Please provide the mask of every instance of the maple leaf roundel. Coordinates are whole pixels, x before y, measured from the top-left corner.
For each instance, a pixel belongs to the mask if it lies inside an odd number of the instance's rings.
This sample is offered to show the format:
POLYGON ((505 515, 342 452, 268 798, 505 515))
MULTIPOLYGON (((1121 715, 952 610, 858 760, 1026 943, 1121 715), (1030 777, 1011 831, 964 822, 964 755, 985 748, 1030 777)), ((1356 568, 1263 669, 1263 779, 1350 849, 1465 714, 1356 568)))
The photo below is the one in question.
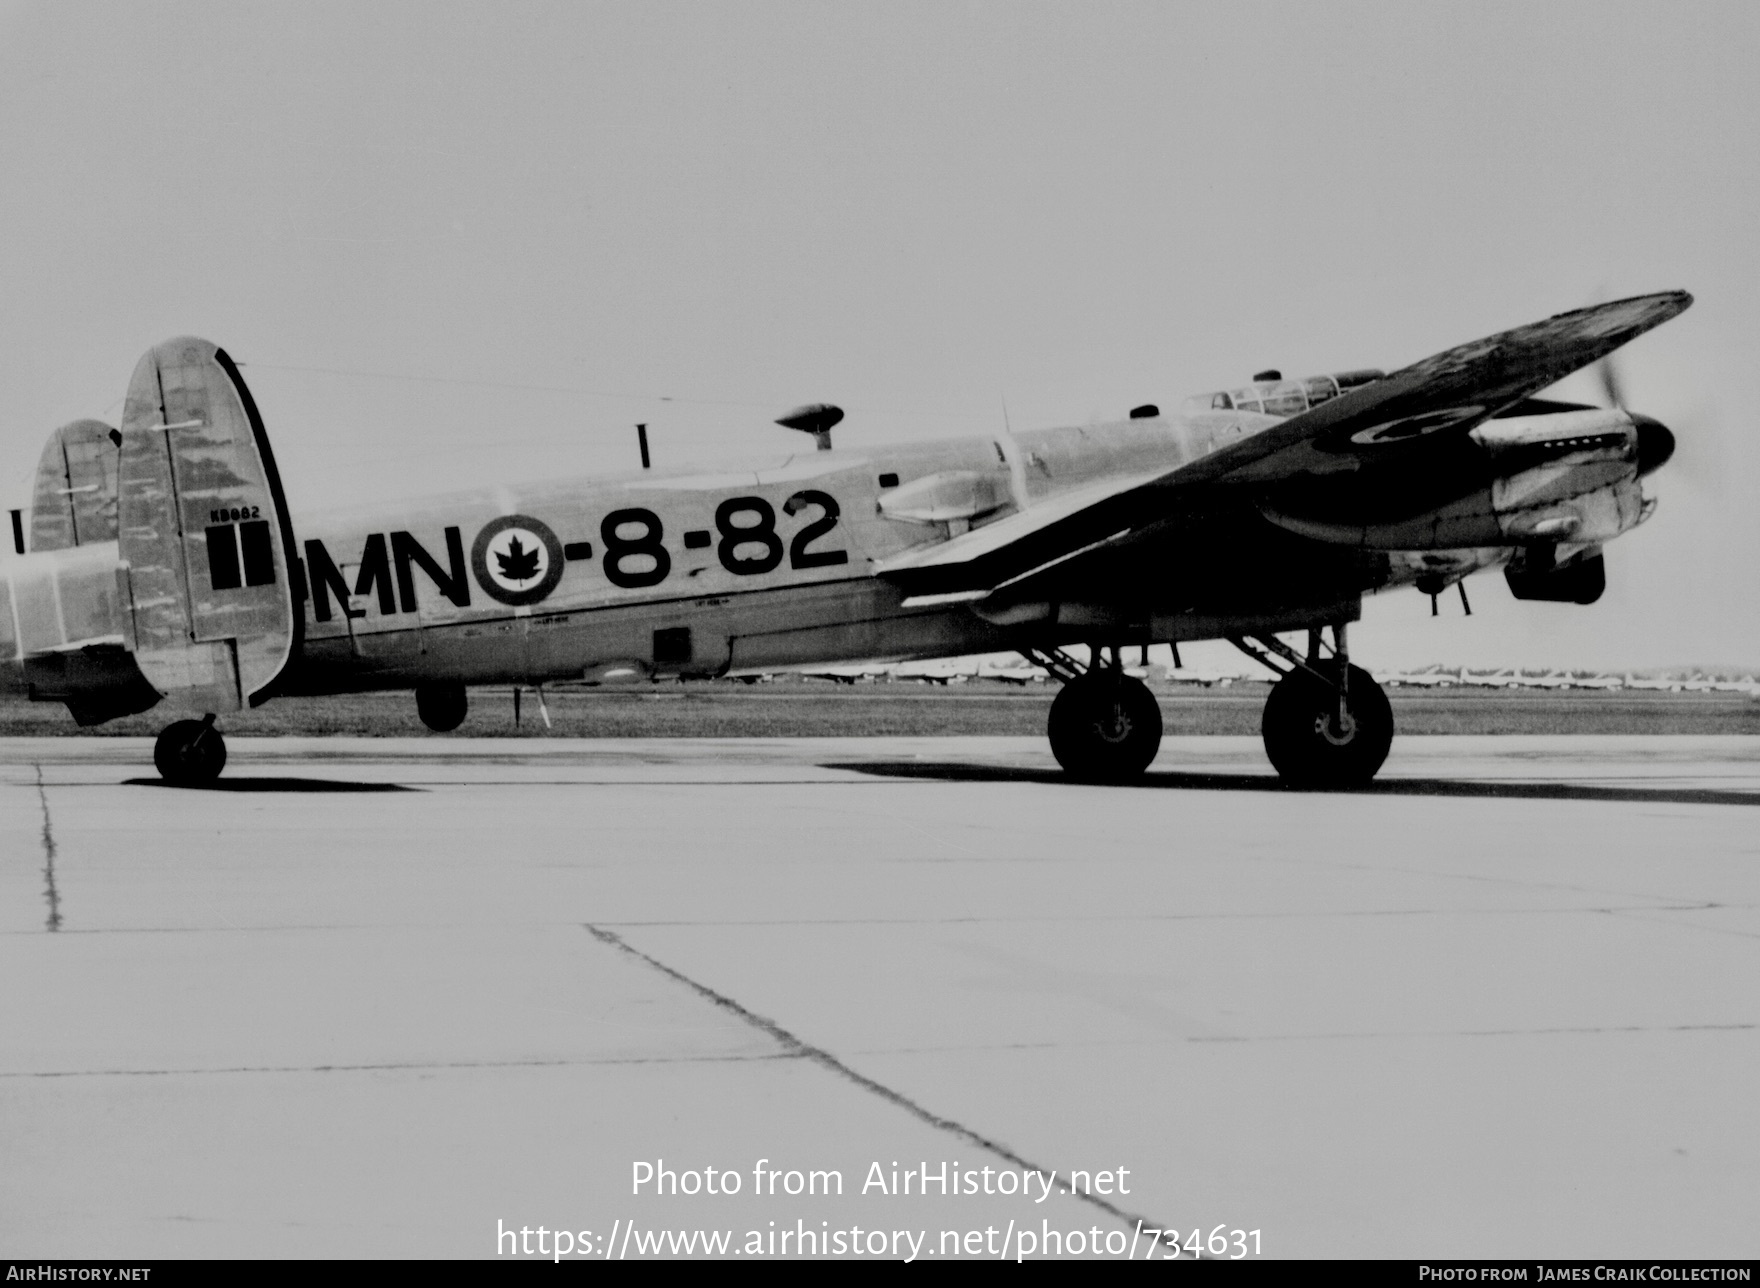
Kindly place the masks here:
POLYGON ((533 604, 547 597, 561 580, 565 560, 561 544, 548 525, 532 517, 518 514, 500 517, 483 526, 472 546, 472 571, 483 592, 501 603, 516 606, 533 604))

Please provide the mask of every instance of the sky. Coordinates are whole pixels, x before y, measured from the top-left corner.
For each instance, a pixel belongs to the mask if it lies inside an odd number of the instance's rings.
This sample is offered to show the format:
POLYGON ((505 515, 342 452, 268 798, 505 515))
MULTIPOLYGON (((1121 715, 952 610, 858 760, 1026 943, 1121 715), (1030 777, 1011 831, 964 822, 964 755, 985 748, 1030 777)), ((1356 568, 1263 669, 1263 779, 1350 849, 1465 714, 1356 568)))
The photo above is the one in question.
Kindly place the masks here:
POLYGON ((840 447, 983 432, 1078 423, 1239 383, 1268 365, 1292 375, 1408 363, 1453 344, 1598 300, 1675 287, 1695 292, 1696 307, 1620 354, 1627 400, 1680 435, 1676 460, 1651 479, 1656 518, 1608 547, 1609 592, 1592 608, 1517 603, 1495 573, 1470 579, 1471 619, 1407 590, 1369 600, 1352 648, 1377 667, 1438 663, 1575 667, 1760 666, 1759 509, 1760 460, 1747 412, 1760 381, 1760 6, 1744 3, 821 3, 21 3, 0 3, 0 494, 22 506, 46 434, 81 415, 115 420, 134 361, 159 339, 200 333, 244 362, 295 511, 635 466, 634 423, 647 422, 656 464, 788 453, 804 443, 771 419, 805 401, 844 406, 840 447))

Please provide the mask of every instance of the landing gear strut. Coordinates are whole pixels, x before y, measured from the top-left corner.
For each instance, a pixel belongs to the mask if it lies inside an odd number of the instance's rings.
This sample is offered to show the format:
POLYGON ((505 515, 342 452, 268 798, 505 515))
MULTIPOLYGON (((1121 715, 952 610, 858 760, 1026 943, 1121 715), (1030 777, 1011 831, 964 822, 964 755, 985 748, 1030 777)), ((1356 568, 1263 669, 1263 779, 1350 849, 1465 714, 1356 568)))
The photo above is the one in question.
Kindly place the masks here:
POLYGON ((164 781, 174 786, 203 786, 216 780, 225 766, 227 754, 223 737, 214 726, 215 716, 209 713, 200 720, 182 720, 175 722, 162 731, 155 743, 154 764, 164 781))
POLYGON ((1288 786, 1313 789, 1346 788, 1366 785, 1380 769, 1390 749, 1393 732, 1392 710, 1383 690, 1365 670, 1349 664, 1345 625, 1334 625, 1331 657, 1322 656, 1322 630, 1310 629, 1308 654, 1305 659, 1274 636, 1230 636, 1235 646, 1281 675, 1267 700, 1262 719, 1262 735, 1268 757, 1288 786))
POLYGON ((1158 704, 1146 684, 1124 673, 1118 648, 1112 648, 1110 664, 1104 664, 1102 649, 1092 649, 1093 662, 1085 668, 1059 650, 1027 650, 1023 655, 1065 681, 1050 711, 1048 731, 1053 754, 1070 777, 1086 782, 1123 783, 1139 779, 1156 755, 1162 735, 1162 720, 1158 704))

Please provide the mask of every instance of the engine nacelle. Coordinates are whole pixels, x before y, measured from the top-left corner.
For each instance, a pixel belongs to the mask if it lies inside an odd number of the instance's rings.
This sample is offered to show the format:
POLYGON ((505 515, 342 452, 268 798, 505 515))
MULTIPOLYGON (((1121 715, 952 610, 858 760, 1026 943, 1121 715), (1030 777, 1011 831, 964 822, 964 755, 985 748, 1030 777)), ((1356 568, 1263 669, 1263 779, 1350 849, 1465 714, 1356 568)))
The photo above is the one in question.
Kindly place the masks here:
POLYGON ((1490 485, 1427 513, 1394 521, 1355 523, 1328 516, 1298 515, 1268 507, 1263 512, 1273 523, 1311 539, 1384 551, 1446 550, 1562 541, 1585 545, 1610 540, 1647 519, 1655 504, 1644 497, 1639 481, 1639 436, 1632 417, 1621 411, 1594 410, 1491 421, 1472 430, 1472 437, 1490 457, 1496 475, 1490 485))
POLYGON ((1287 530, 1315 540, 1380 551, 1424 551, 1551 542, 1604 543, 1645 521, 1654 510, 1654 500, 1645 497, 1634 473, 1612 485, 1554 500, 1549 496, 1561 486, 1550 470, 1536 470, 1505 480, 1466 499, 1423 516, 1395 523, 1357 525, 1311 520, 1265 509, 1265 517, 1287 530))

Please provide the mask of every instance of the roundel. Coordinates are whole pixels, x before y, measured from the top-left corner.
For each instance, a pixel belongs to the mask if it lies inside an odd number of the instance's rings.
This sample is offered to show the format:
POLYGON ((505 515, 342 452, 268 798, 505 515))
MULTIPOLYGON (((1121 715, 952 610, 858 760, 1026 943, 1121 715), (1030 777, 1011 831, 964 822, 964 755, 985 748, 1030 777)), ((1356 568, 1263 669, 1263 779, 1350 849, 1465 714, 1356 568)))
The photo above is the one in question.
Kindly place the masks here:
POLYGON ((1388 421, 1350 434, 1350 443, 1372 446, 1403 442, 1432 434, 1483 416, 1485 408, 1478 406, 1466 406, 1429 412, 1388 421))
POLYGON ((506 515, 483 526, 472 547, 472 569, 478 583, 491 598, 508 605, 519 606, 540 602, 553 591, 564 573, 564 551, 553 531, 539 520, 523 515, 506 515))

